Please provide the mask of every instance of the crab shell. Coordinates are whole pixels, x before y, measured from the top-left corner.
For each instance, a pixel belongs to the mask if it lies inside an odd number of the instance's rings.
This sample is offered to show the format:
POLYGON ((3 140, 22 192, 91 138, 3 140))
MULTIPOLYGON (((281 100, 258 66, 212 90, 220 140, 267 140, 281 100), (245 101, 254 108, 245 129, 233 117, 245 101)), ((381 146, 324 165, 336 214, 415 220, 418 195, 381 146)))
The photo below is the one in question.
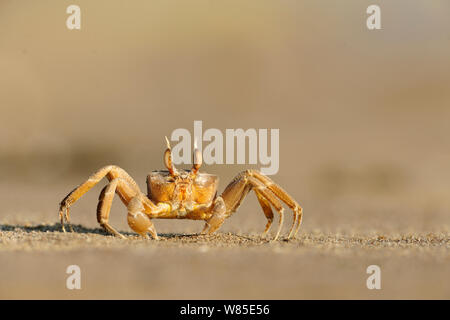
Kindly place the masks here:
POLYGON ((211 174, 198 172, 194 175, 192 172, 183 170, 178 170, 178 175, 174 178, 168 170, 152 171, 147 178, 148 197, 155 202, 163 202, 175 204, 187 204, 188 206, 193 203, 198 204, 210 204, 216 197, 219 180, 218 176, 211 174))

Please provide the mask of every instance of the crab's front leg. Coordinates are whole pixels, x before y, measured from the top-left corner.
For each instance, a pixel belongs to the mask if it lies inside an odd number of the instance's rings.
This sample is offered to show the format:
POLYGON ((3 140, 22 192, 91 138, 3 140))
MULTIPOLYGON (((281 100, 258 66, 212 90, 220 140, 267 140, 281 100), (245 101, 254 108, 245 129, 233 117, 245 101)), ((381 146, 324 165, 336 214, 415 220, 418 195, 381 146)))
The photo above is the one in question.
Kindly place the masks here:
POLYGON ((226 218, 228 217, 225 203, 222 197, 217 197, 219 198, 216 198, 210 212, 211 216, 210 217, 206 222, 201 234, 211 234, 218 230, 223 223, 226 218))
POLYGON ((159 240, 155 228, 145 211, 158 212, 163 210, 164 205, 155 205, 143 194, 138 190, 133 190, 132 186, 125 179, 117 178, 113 180, 103 189, 99 198, 99 202, 97 210, 97 218, 102 227, 108 232, 124 239, 126 238, 109 224, 109 215, 114 195, 116 192, 127 206, 128 212, 127 220, 131 229, 145 238, 148 238, 147 233, 150 233, 155 240, 159 240))
POLYGON ((150 233, 154 240, 159 240, 156 230, 151 220, 151 217, 158 217, 162 216, 171 212, 171 206, 165 203, 161 203, 155 204, 145 196, 141 194, 132 199, 127 206, 128 212, 127 220, 130 227, 132 229, 137 233, 145 238, 148 238, 147 233, 150 233))
POLYGON ((73 190, 60 202, 60 208, 59 213, 63 230, 65 233, 64 222, 67 221, 72 232, 73 231, 70 222, 69 208, 87 192, 91 189, 105 177, 109 180, 109 183, 101 192, 97 209, 97 217, 98 221, 106 231, 122 238, 126 238, 115 230, 108 222, 110 211, 115 192, 119 195, 123 203, 127 206, 131 199, 141 193, 137 184, 126 171, 119 167, 113 165, 109 165, 100 169, 90 176, 88 179, 73 190))

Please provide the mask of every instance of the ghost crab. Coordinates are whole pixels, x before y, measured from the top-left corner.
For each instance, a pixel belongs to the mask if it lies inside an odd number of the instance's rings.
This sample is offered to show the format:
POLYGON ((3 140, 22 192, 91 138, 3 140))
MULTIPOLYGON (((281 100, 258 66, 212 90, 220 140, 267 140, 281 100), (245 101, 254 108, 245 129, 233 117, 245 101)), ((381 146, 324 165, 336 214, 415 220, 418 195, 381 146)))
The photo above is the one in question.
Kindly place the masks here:
POLYGON ((141 192, 137 184, 126 171, 117 166, 111 165, 103 167, 90 176, 87 180, 72 191, 61 201, 59 212, 62 228, 65 233, 64 221, 67 222, 71 231, 69 209, 77 200, 105 177, 110 181, 102 190, 99 199, 97 210, 97 221, 107 232, 122 238, 126 238, 108 223, 111 206, 116 193, 127 207, 128 213, 127 220, 130 227, 141 236, 148 238, 149 232, 156 241, 158 236, 151 219, 185 219, 202 220, 206 222, 202 234, 211 234, 218 230, 225 220, 236 211, 249 191, 253 189, 268 221, 262 236, 266 236, 272 224, 274 216, 271 206, 275 208, 279 215, 279 225, 274 240, 278 239, 283 223, 284 211, 282 201, 293 211, 294 217, 288 238, 296 235, 300 227, 302 218, 302 207, 279 186, 269 178, 256 170, 247 170, 238 174, 225 189, 221 195, 217 197, 217 190, 219 178, 215 175, 199 172, 202 161, 202 154, 196 147, 193 156, 193 167, 189 171, 176 169, 173 163, 170 144, 166 136, 167 149, 164 154, 164 163, 168 170, 154 171, 147 176, 147 196, 141 192))

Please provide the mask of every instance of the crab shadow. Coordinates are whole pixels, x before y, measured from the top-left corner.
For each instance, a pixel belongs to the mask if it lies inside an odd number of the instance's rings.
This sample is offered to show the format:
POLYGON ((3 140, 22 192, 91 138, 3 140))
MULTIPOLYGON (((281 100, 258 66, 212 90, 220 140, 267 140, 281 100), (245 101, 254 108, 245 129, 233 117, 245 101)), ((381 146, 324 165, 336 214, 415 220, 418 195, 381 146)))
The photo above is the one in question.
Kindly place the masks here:
MULTIPOLYGON (((59 223, 49 225, 47 224, 40 224, 31 226, 25 225, 0 224, 0 232, 3 231, 11 232, 18 231, 29 233, 36 232, 58 232, 63 233, 61 224, 59 223)), ((110 234, 101 228, 90 228, 80 225, 72 224, 73 232, 68 230, 67 234, 79 233, 80 234, 94 234, 113 237, 115 236, 110 234)), ((167 239, 178 238, 190 238, 205 237, 198 233, 187 234, 181 233, 162 233, 158 235, 167 239)), ((128 237, 135 238, 140 238, 136 233, 124 231, 118 231, 122 234, 128 237)))

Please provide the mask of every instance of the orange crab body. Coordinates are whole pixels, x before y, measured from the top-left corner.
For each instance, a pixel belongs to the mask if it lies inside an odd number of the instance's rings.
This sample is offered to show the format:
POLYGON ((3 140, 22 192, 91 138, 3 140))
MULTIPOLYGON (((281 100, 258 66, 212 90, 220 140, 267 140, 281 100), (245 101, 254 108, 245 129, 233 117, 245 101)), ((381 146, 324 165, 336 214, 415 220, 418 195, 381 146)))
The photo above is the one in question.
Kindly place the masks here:
POLYGON ((105 230, 117 236, 125 238, 109 224, 109 216, 114 194, 118 195, 128 210, 127 220, 130 227, 141 236, 146 237, 149 232, 155 240, 159 238, 151 219, 181 219, 204 220, 206 223, 202 233, 211 234, 220 228, 226 218, 236 211, 250 190, 254 191, 268 221, 263 234, 267 234, 273 222, 273 207, 279 213, 280 223, 274 241, 278 238, 283 224, 284 210, 282 203, 286 204, 293 212, 294 218, 288 237, 295 236, 301 224, 303 210, 291 196, 268 177, 255 170, 246 170, 237 175, 219 197, 217 193, 219 178, 215 175, 199 172, 202 161, 201 153, 196 149, 194 153, 194 164, 191 170, 177 170, 173 164, 170 145, 166 137, 167 148, 164 154, 164 160, 167 170, 153 171, 147 177, 147 196, 141 192, 138 185, 123 169, 112 165, 104 167, 93 174, 84 182, 67 195, 60 203, 60 215, 62 227, 65 232, 64 221, 70 223, 69 207, 104 177, 109 180, 109 184, 104 187, 99 198, 97 210, 97 220, 105 230))

